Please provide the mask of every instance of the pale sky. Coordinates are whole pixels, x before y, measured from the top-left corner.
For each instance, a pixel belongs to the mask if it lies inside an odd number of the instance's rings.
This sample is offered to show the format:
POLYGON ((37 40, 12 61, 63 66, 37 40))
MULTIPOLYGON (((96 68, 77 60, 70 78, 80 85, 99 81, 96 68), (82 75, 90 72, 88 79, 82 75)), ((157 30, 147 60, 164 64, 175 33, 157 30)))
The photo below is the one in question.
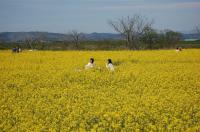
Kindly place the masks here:
POLYGON ((71 30, 77 30, 83 32, 89 33, 94 32, 115 32, 108 24, 108 20, 112 20, 126 16, 130 16, 135 14, 139 14, 147 17, 150 19, 154 19, 154 28, 159 29, 171 29, 179 31, 188 31, 193 30, 195 26, 200 25, 200 0, 0 0, 0 32, 12 31, 45 31, 50 32, 65 33, 71 30))

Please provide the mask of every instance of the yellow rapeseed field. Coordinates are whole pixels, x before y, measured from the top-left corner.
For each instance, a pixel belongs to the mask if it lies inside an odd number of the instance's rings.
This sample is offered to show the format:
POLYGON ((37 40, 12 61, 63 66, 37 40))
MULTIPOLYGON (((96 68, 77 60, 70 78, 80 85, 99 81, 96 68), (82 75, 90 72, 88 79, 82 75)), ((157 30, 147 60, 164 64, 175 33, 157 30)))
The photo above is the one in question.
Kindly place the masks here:
POLYGON ((129 132, 136 131, 200 131, 200 49, 189 49, 178 52, 172 50, 142 51, 37 51, 31 52, 27 51, 17 54, 6 51, 0 51, 0 131, 125 131, 129 132), (90 57, 94 57, 96 66, 94 69, 85 70, 84 67, 88 62, 90 57), (112 59, 115 66, 115 71, 113 72, 106 69, 105 65, 108 58, 112 59))

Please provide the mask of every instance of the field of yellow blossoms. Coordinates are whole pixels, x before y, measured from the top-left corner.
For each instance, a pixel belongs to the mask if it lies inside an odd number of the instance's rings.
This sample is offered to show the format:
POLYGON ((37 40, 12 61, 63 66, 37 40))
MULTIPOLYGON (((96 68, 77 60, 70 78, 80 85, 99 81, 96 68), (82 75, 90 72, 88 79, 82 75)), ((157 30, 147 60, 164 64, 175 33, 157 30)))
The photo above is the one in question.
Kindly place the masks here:
POLYGON ((189 131, 200 131, 200 49, 188 49, 181 52, 170 50, 142 51, 32 51, 24 51, 18 54, 7 51, 0 51, 0 131, 95 131, 189 131), (113 72, 106 69, 105 65, 108 58, 112 58, 116 70, 113 72), (87 70, 83 68, 88 62, 90 57, 95 58, 95 68, 87 70))

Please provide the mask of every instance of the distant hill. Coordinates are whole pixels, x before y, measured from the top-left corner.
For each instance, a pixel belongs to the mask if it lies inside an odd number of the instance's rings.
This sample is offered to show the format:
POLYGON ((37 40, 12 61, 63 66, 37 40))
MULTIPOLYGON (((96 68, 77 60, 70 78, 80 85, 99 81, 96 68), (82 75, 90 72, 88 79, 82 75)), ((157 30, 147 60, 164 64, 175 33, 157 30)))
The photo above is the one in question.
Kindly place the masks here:
POLYGON ((200 39, 198 34, 193 34, 195 33, 191 34, 182 34, 182 39, 185 40, 196 40, 200 39))
POLYGON ((43 35, 45 40, 52 41, 58 41, 65 40, 63 39, 67 36, 66 35, 58 33, 54 33, 42 32, 2 32, 4 33, 0 33, 0 40, 2 41, 9 42, 24 41, 28 35, 30 37, 33 39, 36 39, 40 37, 42 35, 43 35))
POLYGON ((89 34, 86 34, 86 39, 91 40, 111 40, 109 39, 114 40, 122 39, 121 35, 120 34, 106 33, 93 33, 89 34))
MULTIPOLYGON (((10 42, 23 41, 25 40, 27 36, 31 36, 31 38, 36 39, 40 37, 42 34, 44 38, 44 40, 49 41, 61 41, 65 40, 70 36, 68 36, 64 34, 56 33, 40 32, 3 32, 1 33, 0 34, 0 41, 6 42, 10 42)), ((90 34, 85 34, 85 39, 88 40, 114 40, 121 39, 121 36, 119 34, 105 33, 92 33, 90 34)))
MULTIPOLYGON (((44 37, 43 39, 46 41, 62 41, 67 39, 65 38, 70 37, 64 34, 58 33, 40 32, 4 32, 0 33, 0 41, 6 42, 10 42, 23 41, 25 40, 26 36, 31 36, 31 38, 36 39, 40 37, 41 35, 41 33, 44 37)), ((122 39, 122 38, 120 34, 108 33, 99 33, 93 32, 95 33, 85 34, 85 39, 88 40, 118 40, 122 39)), ((182 34, 182 38, 183 40, 194 39, 198 39, 198 35, 196 34, 182 34)))

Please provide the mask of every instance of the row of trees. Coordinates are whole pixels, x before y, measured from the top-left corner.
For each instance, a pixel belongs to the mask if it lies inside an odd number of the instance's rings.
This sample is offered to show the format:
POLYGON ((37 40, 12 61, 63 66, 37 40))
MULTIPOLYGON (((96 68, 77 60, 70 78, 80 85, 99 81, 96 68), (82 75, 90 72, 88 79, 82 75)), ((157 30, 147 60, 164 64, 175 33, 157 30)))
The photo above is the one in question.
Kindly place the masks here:
MULTIPOLYGON (((123 34, 124 42, 125 45, 127 49, 135 50, 142 49, 146 49, 165 48, 174 48, 179 43, 181 36, 181 34, 180 33, 169 30, 161 31, 163 32, 158 32, 155 30, 149 27, 145 27, 143 31, 140 33, 138 32, 133 35, 132 33, 128 34, 130 33, 123 34)), ((84 40, 85 41, 86 41, 84 33, 82 33, 75 31, 73 31, 66 35, 65 34, 65 38, 63 42, 64 46, 66 43, 66 46, 70 44, 74 45, 75 50, 76 49, 79 49, 84 40)), ((34 38, 30 35, 29 34, 26 36, 24 41, 27 46, 28 47, 33 50, 34 49, 36 48, 43 49, 46 44, 44 43, 47 43, 45 34, 41 34, 43 33, 39 34, 37 38, 34 38)))
MULTIPOLYGON (((27 45, 28 43, 28 47, 33 50, 35 49, 35 45, 40 45, 40 49, 42 49, 44 45, 43 44, 47 42, 46 39, 47 41, 47 37, 45 32, 38 32, 37 35, 37 37, 35 37, 28 33, 25 34, 25 38, 24 41, 27 45)), ((64 37, 63 42, 65 43, 66 41, 69 42, 73 43, 78 50, 80 42, 81 41, 85 38, 85 37, 84 33, 79 32, 75 30, 74 30, 64 35, 64 37)))
POLYGON ((159 32, 152 28, 153 20, 149 21, 146 17, 143 17, 139 15, 135 15, 132 17, 126 17, 119 19, 118 19, 115 21, 109 21, 109 25, 116 31, 121 34, 126 42, 126 44, 127 48, 132 49, 140 49, 142 45, 143 47, 146 46, 146 48, 153 49, 153 48, 155 44, 159 44, 160 46, 160 48, 171 48, 177 45, 181 38, 181 34, 177 32, 170 30, 165 30, 161 32, 159 32))

